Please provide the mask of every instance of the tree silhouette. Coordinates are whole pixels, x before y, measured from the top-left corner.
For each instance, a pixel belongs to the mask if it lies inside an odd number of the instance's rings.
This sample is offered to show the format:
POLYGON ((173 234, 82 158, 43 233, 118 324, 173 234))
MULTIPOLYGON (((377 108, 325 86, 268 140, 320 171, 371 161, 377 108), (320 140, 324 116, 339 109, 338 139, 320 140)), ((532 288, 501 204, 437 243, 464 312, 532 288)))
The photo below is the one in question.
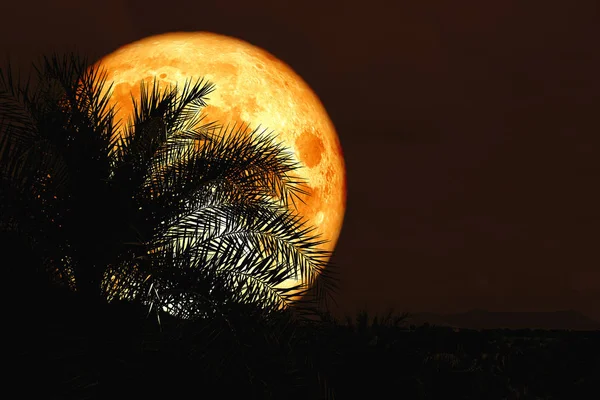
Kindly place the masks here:
MULTIPOLYGON (((107 82, 104 74, 77 55, 45 57, 36 69, 37 85, 23 84, 9 70, 0 73, 0 230, 23 239, 50 278, 89 299, 137 299, 158 313, 166 312, 186 319, 217 314, 238 303, 250 304, 266 313, 288 307, 314 286, 318 301, 331 294, 334 283, 325 267, 330 254, 318 247, 324 242, 293 209, 306 184, 293 174, 300 166, 272 134, 242 126, 225 126, 203 122, 202 107, 215 86, 202 80, 160 91, 155 80, 151 87, 142 84, 141 99, 133 99, 134 114, 130 121, 114 121, 115 110, 108 106, 110 94, 100 95, 107 82), (287 288, 282 285, 293 278, 303 282, 287 288)), ((294 310, 303 315, 310 308, 300 300, 294 310)), ((15 287, 28 285, 15 279, 15 287)))

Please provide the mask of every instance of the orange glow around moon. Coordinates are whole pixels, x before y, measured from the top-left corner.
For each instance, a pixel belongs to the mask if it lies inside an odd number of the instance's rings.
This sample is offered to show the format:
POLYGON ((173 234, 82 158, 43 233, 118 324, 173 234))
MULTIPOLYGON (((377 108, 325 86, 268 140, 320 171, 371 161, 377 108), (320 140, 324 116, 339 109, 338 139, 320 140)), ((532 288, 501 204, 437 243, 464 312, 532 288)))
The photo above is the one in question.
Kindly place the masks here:
POLYGON ((131 95, 139 99, 141 80, 151 85, 155 77, 162 91, 172 84, 182 88, 187 79, 203 78, 216 85, 215 91, 209 94, 204 112, 207 116, 202 122, 216 121, 221 124, 235 123, 248 125, 252 129, 259 126, 273 132, 303 165, 298 174, 307 180, 309 194, 301 197, 306 204, 299 203, 297 210, 329 242, 323 245, 323 249, 332 251, 336 245, 342 226, 346 200, 346 184, 344 160, 339 140, 334 127, 320 100, 307 84, 289 66, 264 50, 239 39, 207 32, 175 32, 149 37, 122 47, 101 59, 96 65, 105 70, 108 83, 113 82, 110 104, 118 107, 117 119, 127 122, 133 111, 131 95))

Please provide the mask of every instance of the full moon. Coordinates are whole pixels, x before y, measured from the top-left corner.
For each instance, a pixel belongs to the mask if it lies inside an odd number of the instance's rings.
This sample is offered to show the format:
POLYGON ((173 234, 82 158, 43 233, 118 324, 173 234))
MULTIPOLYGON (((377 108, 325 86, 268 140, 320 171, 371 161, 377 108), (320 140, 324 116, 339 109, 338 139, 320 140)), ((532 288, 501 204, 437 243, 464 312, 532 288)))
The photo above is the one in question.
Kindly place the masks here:
MULTIPOLYGON (((260 127, 268 130, 293 153, 302 166, 296 173, 307 182, 307 195, 301 195, 303 202, 297 202, 297 210, 327 243, 321 245, 322 250, 333 251, 340 235, 346 203, 346 187, 345 166, 340 142, 332 122, 320 100, 307 83, 286 64, 265 50, 238 39, 208 32, 175 32, 148 37, 124 46, 99 60, 95 65, 106 73, 107 83, 113 83, 109 104, 117 108, 116 119, 126 123, 133 113, 132 95, 139 99, 141 81, 151 85, 155 78, 160 89, 164 90, 170 85, 183 86, 186 80, 201 78, 215 84, 215 90, 208 96, 204 122, 216 122, 224 125, 234 123, 238 126, 243 124, 252 129, 260 127)), ((287 286, 298 282, 287 282, 287 286)))

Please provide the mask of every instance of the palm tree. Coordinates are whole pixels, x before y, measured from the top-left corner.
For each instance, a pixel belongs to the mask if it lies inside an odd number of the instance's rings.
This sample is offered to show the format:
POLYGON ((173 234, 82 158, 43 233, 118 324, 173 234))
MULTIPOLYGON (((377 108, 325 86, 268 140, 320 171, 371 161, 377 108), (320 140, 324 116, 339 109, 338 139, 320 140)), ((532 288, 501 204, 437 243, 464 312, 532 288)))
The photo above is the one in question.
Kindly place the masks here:
MULTIPOLYGON (((155 81, 151 88, 142 84, 141 99, 132 99, 135 113, 130 121, 114 121, 115 110, 108 106, 109 95, 99 95, 107 83, 104 74, 76 55, 51 56, 36 67, 37 85, 25 84, 14 78, 10 69, 0 73, 0 230, 25 238, 29 249, 40 257, 40 264, 54 281, 89 299, 137 299, 159 313, 164 311, 187 319, 219 313, 234 304, 246 303, 266 312, 287 308, 314 285, 319 299, 331 294, 334 284, 325 267, 330 254, 318 248, 323 242, 293 209, 306 184, 293 175, 299 167, 288 150, 269 133, 238 126, 225 126, 203 122, 201 111, 215 86, 201 79, 160 92, 155 81), (285 289, 281 284, 297 277, 304 283, 285 289)), ((28 284, 16 281, 15 287, 28 284)), ((304 312, 306 307, 293 307, 304 312)))
MULTIPOLYGON (((37 83, 23 82, 9 69, 0 72, 0 244, 3 254, 12 253, 19 261, 3 271, 10 304, 16 304, 17 325, 27 323, 14 336, 26 333, 16 359, 24 365, 38 365, 24 354, 40 341, 39 320, 54 324, 57 314, 47 315, 56 307, 67 310, 58 316, 69 336, 77 333, 81 324, 88 326, 85 340, 66 341, 70 354, 91 353, 87 368, 115 368, 105 357, 120 348, 110 329, 145 345, 155 343, 171 361, 173 346, 184 346, 185 360, 209 359, 203 366, 218 373, 223 352, 207 353, 236 341, 229 365, 238 365, 251 382, 274 376, 274 361, 261 365, 256 355, 281 356, 278 379, 295 381, 301 369, 306 377, 313 373, 303 364, 310 346, 288 322, 316 310, 310 300, 295 300, 313 288, 319 302, 331 294, 336 285, 325 263, 330 254, 318 248, 323 242, 293 209, 305 184, 293 175, 299 167, 290 153, 266 131, 204 123, 201 112, 214 86, 202 79, 160 92, 156 83, 149 87, 142 85, 141 99, 132 99, 135 113, 130 121, 116 121, 102 89, 107 84, 104 74, 76 55, 44 57, 35 69, 37 83), (138 306, 155 311, 161 325, 158 332, 135 319, 136 312, 105 313, 107 303, 121 304, 123 299, 137 310, 138 306), (17 300, 26 296, 38 297, 35 317, 29 304, 17 300), (290 288, 281 287, 285 281, 300 278, 303 283, 290 288), (57 296, 53 286, 68 288, 57 296), (256 349, 247 356, 250 341, 256 349), (77 343, 91 343, 84 350, 77 343)), ((57 375, 58 371, 47 371, 47 382, 55 385, 62 380, 94 391, 94 373, 73 377, 57 375)), ((135 365, 147 364, 120 352, 118 360, 131 358, 135 365)))

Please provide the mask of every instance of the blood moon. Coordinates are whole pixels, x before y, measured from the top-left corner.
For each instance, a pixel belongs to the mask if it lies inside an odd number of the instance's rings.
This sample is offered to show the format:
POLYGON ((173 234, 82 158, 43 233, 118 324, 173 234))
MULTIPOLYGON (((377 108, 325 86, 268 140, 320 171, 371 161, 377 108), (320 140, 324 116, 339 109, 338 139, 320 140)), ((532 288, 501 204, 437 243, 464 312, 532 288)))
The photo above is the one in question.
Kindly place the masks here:
POLYGON ((308 194, 302 197, 305 203, 299 203, 297 210, 328 242, 322 245, 322 249, 332 251, 336 245, 342 226, 346 200, 346 184, 344 160, 339 140, 334 127, 320 100, 307 84, 289 66, 266 51, 239 39, 207 32, 175 32, 148 37, 124 46, 95 63, 107 74, 107 82, 113 83, 110 105, 116 105, 118 109, 117 118, 127 122, 133 111, 131 96, 139 98, 141 81, 151 84, 156 77, 162 91, 170 84, 182 87, 186 80, 204 78, 217 86, 210 96, 204 111, 207 116, 204 122, 215 121, 222 124, 232 123, 248 125, 252 129, 260 126, 272 131, 283 144, 293 151, 295 158, 304 165, 297 173, 308 182, 308 194))

